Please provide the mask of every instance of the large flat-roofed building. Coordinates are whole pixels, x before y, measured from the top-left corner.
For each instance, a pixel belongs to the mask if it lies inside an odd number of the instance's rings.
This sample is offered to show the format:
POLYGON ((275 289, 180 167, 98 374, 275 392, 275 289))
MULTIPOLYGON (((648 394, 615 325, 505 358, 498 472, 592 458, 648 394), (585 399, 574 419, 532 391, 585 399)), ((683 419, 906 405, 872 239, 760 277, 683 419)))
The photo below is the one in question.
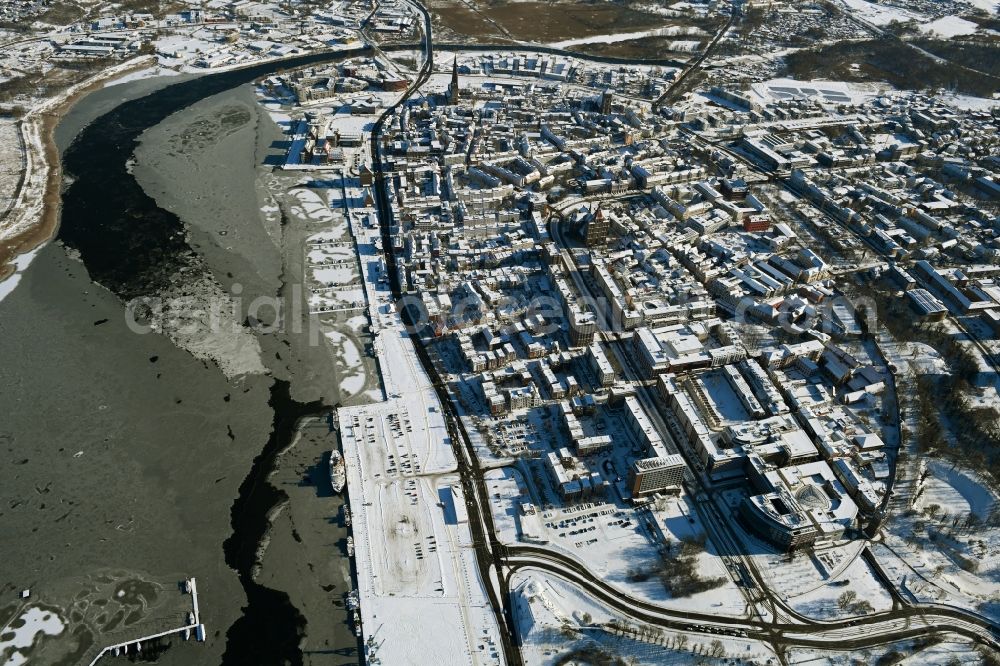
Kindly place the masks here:
MULTIPOLYGON (((976 280, 971 280, 966 272, 960 269, 944 270, 939 271, 929 262, 925 260, 915 262, 915 271, 918 277, 938 292, 961 312, 965 313, 985 310, 996 305, 996 300, 991 294, 985 291, 978 285, 976 280)), ((914 304, 916 308, 927 307, 920 300, 914 299, 914 304)))
POLYGON ((786 550, 792 550, 813 544, 818 538, 818 528, 798 510, 792 497, 785 491, 763 494, 745 498, 740 507, 740 515, 751 529, 770 542, 786 550))
POLYGON ((629 471, 629 487, 634 497, 640 497, 674 488, 679 488, 682 483, 686 466, 682 456, 675 454, 665 456, 635 460, 629 471))
POLYGON ((626 424, 630 433, 645 450, 653 457, 661 457, 667 455, 667 450, 658 432, 637 398, 629 395, 625 400, 626 408, 626 424))
POLYGON ((944 304, 925 289, 919 288, 915 288, 907 291, 907 295, 910 300, 912 306, 921 316, 930 320, 937 321, 943 320, 948 312, 947 308, 944 304))
POLYGON ((809 340, 794 344, 784 344, 771 351, 765 352, 762 358, 767 368, 782 368, 790 366, 801 358, 807 358, 816 362, 825 349, 824 344, 817 340, 809 340))
POLYGON ((570 314, 569 331, 570 344, 575 347, 581 347, 590 345, 594 340, 597 329, 595 314, 589 312, 579 313, 574 313, 570 314))
POLYGON ((815 460, 818 456, 818 450, 808 434, 800 428, 792 415, 784 414, 755 421, 747 421, 728 425, 723 429, 721 439, 730 448, 757 454, 767 461, 782 461, 795 464, 815 460))
POLYGON ((571 454, 567 448, 562 448, 557 452, 549 452, 546 458, 549 472, 553 483, 558 489, 563 499, 568 500, 586 499, 597 496, 603 496, 606 490, 607 483, 599 472, 589 470, 580 460, 571 454))
POLYGON ((710 330, 718 324, 718 320, 706 320, 654 328, 642 327, 636 329, 632 339, 635 354, 641 368, 648 378, 654 378, 660 373, 669 371, 674 372, 705 367, 716 367, 746 358, 746 351, 741 345, 733 344, 711 347, 710 330))
POLYGON ((510 410, 530 408, 539 405, 541 399, 534 385, 522 387, 517 387, 506 389, 508 397, 508 405, 510 410))
POLYGON ((651 328, 644 327, 637 329, 633 337, 633 344, 640 364, 647 377, 654 377, 658 374, 668 370, 671 359, 651 328))
POLYGON ((596 318, 594 314, 583 307, 576 297, 561 271, 550 267, 550 274, 555 284, 564 313, 568 321, 568 330, 571 347, 585 347, 593 343, 597 328, 596 318))
POLYGON ((595 342, 588 347, 588 358, 591 368, 595 373, 601 386, 606 387, 610 386, 615 382, 616 376, 612 365, 603 348, 599 342, 595 342))
POLYGON ((607 435, 597 435, 595 436, 585 437, 575 440, 574 445, 578 454, 582 456, 593 455, 601 452, 610 450, 613 445, 612 437, 607 435))
POLYGON ((739 143, 740 147, 750 155, 754 160, 772 170, 782 171, 790 169, 792 165, 791 161, 776 151, 766 137, 746 137, 739 143))
POLYGON ((843 536, 844 531, 854 524, 858 514, 858 507, 828 464, 824 461, 773 469, 757 455, 749 455, 746 464, 747 477, 761 493, 745 498, 740 507, 740 514, 747 526, 775 545, 788 550, 834 540, 843 536))
POLYGON ((716 444, 697 407, 687 392, 680 387, 676 377, 672 373, 659 376, 658 387, 661 395, 667 407, 677 420, 689 442, 713 478, 717 479, 742 475, 742 465, 743 455, 741 451, 722 448, 716 444))

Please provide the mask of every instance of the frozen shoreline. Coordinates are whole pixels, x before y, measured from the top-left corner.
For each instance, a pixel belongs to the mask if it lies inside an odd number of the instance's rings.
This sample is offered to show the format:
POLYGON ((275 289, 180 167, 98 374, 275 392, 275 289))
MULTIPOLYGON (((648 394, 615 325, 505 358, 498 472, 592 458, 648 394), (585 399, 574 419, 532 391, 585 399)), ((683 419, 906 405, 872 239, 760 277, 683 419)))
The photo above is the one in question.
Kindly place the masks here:
POLYGON ((116 78, 147 66, 150 58, 143 57, 123 62, 71 87, 54 97, 45 100, 26 114, 19 128, 24 148, 24 173, 20 188, 6 217, 0 221, 0 283, 16 271, 13 262, 14 258, 39 247, 53 236, 57 230, 61 205, 60 193, 62 180, 62 172, 55 137, 55 129, 65 114, 84 97, 116 78))

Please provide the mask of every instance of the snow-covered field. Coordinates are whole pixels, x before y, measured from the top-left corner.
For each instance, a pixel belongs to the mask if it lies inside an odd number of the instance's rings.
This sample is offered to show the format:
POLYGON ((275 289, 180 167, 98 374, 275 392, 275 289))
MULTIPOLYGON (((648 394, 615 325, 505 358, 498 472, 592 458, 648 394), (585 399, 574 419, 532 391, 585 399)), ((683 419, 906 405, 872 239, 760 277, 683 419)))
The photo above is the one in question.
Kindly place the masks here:
POLYGON ((1000 529, 995 520, 1000 500, 975 473, 941 461, 930 460, 923 466, 910 513, 893 517, 889 524, 884 544, 873 545, 873 551, 902 588, 919 600, 951 603, 979 610, 994 617, 1000 617, 1000 605, 994 601, 1000 597, 1000 529))
POLYGON ((855 595, 857 602, 868 602, 874 611, 883 611, 892 609, 892 598, 880 583, 869 565, 861 557, 854 557, 836 578, 830 579, 812 590, 788 599, 791 606, 804 615, 818 619, 834 619, 840 617, 856 615, 851 608, 840 609, 838 601, 846 592, 855 595))
POLYGON ((569 48, 581 45, 598 43, 607 44, 651 37, 666 36, 699 35, 706 34, 702 30, 686 26, 669 26, 667 27, 642 31, 596 35, 588 37, 564 40, 548 44, 551 48, 569 48))
POLYGON ((913 507, 922 511, 932 504, 936 504, 954 515, 974 515, 980 520, 986 520, 997 505, 997 500, 987 487, 972 474, 941 461, 931 460, 926 467, 929 473, 923 484, 924 490, 913 507))
POLYGON ((573 584, 557 576, 527 567, 515 573, 510 580, 515 618, 525 663, 535 665, 564 664, 566 655, 571 652, 588 657, 585 661, 575 661, 570 663, 615 663, 613 657, 623 657, 633 664, 682 665, 697 663, 737 663, 732 659, 739 658, 745 663, 765 663, 774 656, 768 647, 754 640, 676 631, 652 631, 647 642, 616 636, 603 626, 610 621, 623 619, 605 605, 592 599, 573 584), (707 654, 715 640, 723 656, 714 659, 700 656, 707 654), (603 662, 590 661, 602 653, 608 660, 603 662))
POLYGON ((928 23, 923 23, 918 27, 924 34, 935 35, 946 38, 971 34, 975 33, 979 28, 977 23, 952 15, 943 17, 928 23))
POLYGON ((160 37, 156 41, 156 46, 159 53, 169 53, 179 59, 189 58, 198 55, 211 53, 219 50, 220 46, 217 42, 202 38, 192 31, 192 34, 187 35, 179 33, 175 34, 170 34, 160 37))
MULTIPOLYGON (((331 127, 336 129, 344 133, 360 133, 364 131, 370 132, 374 125, 374 117, 369 115, 352 115, 349 108, 344 108, 331 117, 331 127)), ((375 99, 380 99, 379 97, 371 96, 365 96, 375 99)))
POLYGON ((677 40, 669 43, 668 48, 669 50, 681 52, 694 52, 698 50, 702 43, 700 40, 677 40))
POLYGON ((890 5, 873 3, 866 0, 841 0, 859 18, 872 24, 880 26, 887 25, 893 21, 906 22, 913 20, 920 21, 926 20, 926 16, 913 11, 890 5))
POLYGON ((789 648, 785 654, 785 662, 790 666, 854 666, 858 664, 871 664, 882 663, 882 659, 891 655, 892 659, 886 659, 884 663, 890 663, 899 666, 951 666, 955 664, 982 664, 981 655, 972 642, 962 638, 950 637, 939 642, 935 640, 927 640, 919 643, 914 640, 905 640, 892 644, 861 650, 834 652, 811 648, 789 648))
POLYGON ((973 7, 988 12, 996 14, 996 13, 1000 13, 1000 2, 997 0, 966 0, 967 3, 973 7))
POLYGON ((163 76, 176 76, 180 73, 171 68, 156 66, 153 66, 135 71, 106 83, 104 87, 109 87, 125 83, 148 78, 163 76))
POLYGON ((892 342, 883 343, 882 347, 888 361, 896 367, 898 371, 915 374, 934 374, 946 372, 948 368, 946 363, 940 353, 928 345, 918 342, 892 342))

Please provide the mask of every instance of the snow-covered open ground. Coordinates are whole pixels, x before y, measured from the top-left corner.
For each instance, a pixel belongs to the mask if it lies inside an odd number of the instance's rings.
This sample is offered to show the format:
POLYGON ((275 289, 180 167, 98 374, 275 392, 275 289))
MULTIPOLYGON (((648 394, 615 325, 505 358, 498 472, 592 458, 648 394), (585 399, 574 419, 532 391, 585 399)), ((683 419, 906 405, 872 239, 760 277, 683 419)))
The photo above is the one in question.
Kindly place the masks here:
POLYGON ((564 49, 586 44, 602 43, 607 44, 650 37, 667 36, 698 35, 706 34, 698 29, 685 26, 669 26, 666 27, 642 31, 596 35, 588 37, 565 40, 547 44, 551 47, 564 49))
POLYGON ((835 619, 839 617, 855 615, 850 608, 841 609, 838 604, 838 599, 846 593, 853 593, 858 601, 868 602, 874 611, 884 611, 892 609, 892 598, 879 582, 871 568, 861 557, 853 557, 837 576, 827 580, 810 591, 789 598, 790 605, 802 614, 818 619, 835 619))
POLYGON ((913 497, 912 511, 892 518, 887 529, 885 543, 873 545, 873 551, 900 588, 918 600, 950 603, 974 609, 995 618, 1000 618, 1000 604, 995 602, 1000 596, 1000 527, 981 524, 996 512, 1000 500, 975 473, 942 461, 930 460, 924 464, 913 497))
POLYGON ((841 0, 856 16, 869 23, 879 26, 887 25, 893 21, 906 22, 913 20, 918 21, 926 20, 926 16, 913 11, 894 6, 879 4, 865 0, 841 0))
POLYGON ((573 584, 559 577, 531 568, 524 568, 515 573, 510 580, 513 608, 525 663, 534 666, 555 664, 572 652, 594 658, 600 653, 610 658, 623 657, 635 664, 682 665, 697 663, 733 663, 724 660, 742 659, 746 663, 767 663, 774 655, 768 646, 750 639, 674 631, 655 632, 647 642, 615 636, 604 625, 612 620, 621 620, 614 611, 592 599, 573 584), (707 652, 713 641, 717 641, 725 656, 716 660, 698 656, 707 652))
POLYGON ((985 520, 998 504, 993 494, 978 479, 966 472, 941 461, 932 460, 927 464, 930 473, 923 483, 924 490, 913 507, 922 510, 933 504, 943 507, 951 513, 963 515, 973 514, 980 520, 985 520))
POLYGON ((943 17, 928 23, 922 23, 919 27, 922 33, 935 35, 946 38, 971 34, 975 33, 979 28, 977 23, 952 15, 943 17))
POLYGON ((966 0, 967 3, 975 8, 994 14, 1000 13, 1000 2, 997 0, 966 0))
POLYGON ((156 66, 151 66, 130 73, 124 76, 112 80, 105 84, 105 87, 109 87, 138 80, 155 77, 164 76, 176 76, 180 73, 171 68, 156 66))
POLYGON ((940 642, 929 640, 919 643, 913 639, 862 650, 853 650, 838 652, 827 651, 815 648, 789 648, 784 655, 788 666, 854 666, 858 664, 874 664, 891 654, 892 658, 885 661, 900 666, 951 666, 955 664, 981 664, 981 655, 972 642, 962 638, 950 636, 940 642))

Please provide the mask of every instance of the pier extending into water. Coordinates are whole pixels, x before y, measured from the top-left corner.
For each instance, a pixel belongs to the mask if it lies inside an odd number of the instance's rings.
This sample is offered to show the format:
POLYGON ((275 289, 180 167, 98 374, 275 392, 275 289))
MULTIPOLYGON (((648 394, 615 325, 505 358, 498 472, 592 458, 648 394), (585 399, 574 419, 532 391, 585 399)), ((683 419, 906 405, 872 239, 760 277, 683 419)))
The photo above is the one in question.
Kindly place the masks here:
POLYGON ((100 648, 94 647, 100 651, 87 663, 93 666, 104 657, 124 655, 133 652, 141 652, 141 643, 150 641, 175 634, 181 635, 186 641, 193 634, 195 639, 202 643, 205 639, 206 633, 204 625, 201 623, 196 581, 193 577, 182 582, 183 592, 191 595, 191 611, 183 613, 183 622, 178 626, 176 616, 141 623, 118 634, 132 634, 113 644, 100 648))

